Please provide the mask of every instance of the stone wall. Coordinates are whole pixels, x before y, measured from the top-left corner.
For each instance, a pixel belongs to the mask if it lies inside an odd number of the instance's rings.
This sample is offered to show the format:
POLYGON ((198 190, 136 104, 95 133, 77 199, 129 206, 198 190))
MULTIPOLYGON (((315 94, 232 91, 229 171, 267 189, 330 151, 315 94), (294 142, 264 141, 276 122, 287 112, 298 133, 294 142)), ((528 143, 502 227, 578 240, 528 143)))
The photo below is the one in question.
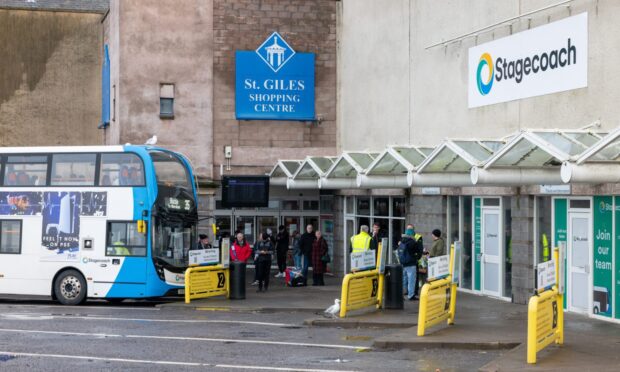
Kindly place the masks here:
POLYGON ((416 233, 422 234, 425 249, 429 249, 432 243, 431 236, 431 232, 435 229, 440 229, 444 236, 447 229, 447 219, 446 215, 447 207, 447 196, 431 196, 411 195, 408 200, 409 204, 409 208, 407 212, 407 223, 413 223, 415 228, 416 233))
POLYGON ((3 52, 0 70, 0 146, 94 145, 103 143, 103 137, 97 128, 101 113, 101 79, 102 33, 101 14, 38 11, 29 10, 0 9, 0 48, 3 52))
POLYGON ((534 270, 533 266, 534 258, 534 243, 533 239, 534 235, 534 196, 524 195, 526 196, 515 196, 511 197, 512 235, 511 239, 512 245, 512 295, 514 303, 525 304, 527 303, 534 287, 534 270))
POLYGON ((226 174, 262 174, 268 171, 278 159, 298 159, 310 155, 336 155, 336 2, 331 0, 213 0, 214 56, 213 141, 214 178, 219 178, 219 165, 224 163, 223 146, 232 145, 232 170, 226 174), (235 50, 255 50, 273 31, 278 31, 295 51, 316 53, 315 68, 315 97, 317 118, 321 118, 320 122, 276 121, 239 121, 235 119, 235 50))

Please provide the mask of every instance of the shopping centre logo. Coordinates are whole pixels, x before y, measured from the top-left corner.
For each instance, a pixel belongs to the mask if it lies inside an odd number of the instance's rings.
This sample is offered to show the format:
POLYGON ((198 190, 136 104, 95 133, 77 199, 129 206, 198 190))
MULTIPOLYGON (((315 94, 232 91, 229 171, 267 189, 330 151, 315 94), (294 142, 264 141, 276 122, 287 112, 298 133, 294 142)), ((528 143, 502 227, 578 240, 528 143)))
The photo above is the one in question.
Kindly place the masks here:
POLYGON ((572 43, 571 38, 568 38, 566 47, 556 49, 526 57, 513 60, 503 57, 499 57, 493 60, 490 53, 486 52, 482 54, 479 60, 476 71, 477 87, 480 94, 484 96, 489 94, 492 88, 494 81, 498 84, 503 81, 514 80, 518 85, 529 75, 534 75, 543 73, 547 71, 568 67, 577 63, 577 47, 572 43))
POLYGON ((484 53, 481 57, 477 69, 477 84, 478 90, 481 95, 487 95, 490 91, 492 87, 493 83, 493 77, 494 73, 493 62, 491 57, 489 53, 484 53), (483 81, 482 73, 486 65, 488 68, 488 78, 486 82, 483 81))
POLYGON ((286 42, 278 32, 273 32, 256 50, 256 52, 259 56, 274 72, 278 72, 296 53, 286 42))

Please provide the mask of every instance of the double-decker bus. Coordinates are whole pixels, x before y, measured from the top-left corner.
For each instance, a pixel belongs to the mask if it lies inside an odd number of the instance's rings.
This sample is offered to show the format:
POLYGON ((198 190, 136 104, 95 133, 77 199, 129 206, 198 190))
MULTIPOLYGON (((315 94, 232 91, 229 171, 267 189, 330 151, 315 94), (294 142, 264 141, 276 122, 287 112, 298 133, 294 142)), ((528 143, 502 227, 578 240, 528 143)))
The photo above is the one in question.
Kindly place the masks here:
POLYGON ((182 155, 159 147, 126 145, 121 146, 51 147, 0 148, 0 294, 17 295, 50 296, 65 305, 81 304, 87 298, 101 298, 113 301, 128 298, 148 298, 180 293, 183 287, 188 251, 195 240, 198 217, 195 182, 189 161, 182 155))

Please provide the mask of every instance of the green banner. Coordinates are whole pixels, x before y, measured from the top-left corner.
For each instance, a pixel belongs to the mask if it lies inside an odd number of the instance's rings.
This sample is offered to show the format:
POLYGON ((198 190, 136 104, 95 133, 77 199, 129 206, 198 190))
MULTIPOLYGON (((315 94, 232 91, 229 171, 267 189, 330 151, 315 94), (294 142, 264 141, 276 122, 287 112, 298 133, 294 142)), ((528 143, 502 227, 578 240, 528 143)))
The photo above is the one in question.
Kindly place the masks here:
POLYGON ((474 290, 480 290, 481 278, 481 198, 474 198, 474 244, 475 266, 475 271, 474 290))
POLYGON ((612 278, 612 243, 613 221, 613 198, 610 196, 593 196, 593 203, 593 260, 593 313, 608 317, 612 317, 612 287, 613 283, 612 278))
POLYGON ((616 278, 615 289, 615 317, 620 320, 620 197, 615 197, 615 257, 615 269, 616 273, 615 278, 616 278))
MULTIPOLYGON (((565 243, 566 248, 567 246, 567 220, 568 216, 567 209, 567 199, 562 198, 554 199, 554 242, 554 247, 559 247, 561 242, 565 243)), ((567 283, 566 279, 567 263, 566 258, 564 261, 565 274, 564 277, 564 283, 567 283)), ((565 294, 563 307, 565 308, 567 307, 567 297, 565 294)), ((565 252, 565 257, 568 257, 568 252, 565 252)))

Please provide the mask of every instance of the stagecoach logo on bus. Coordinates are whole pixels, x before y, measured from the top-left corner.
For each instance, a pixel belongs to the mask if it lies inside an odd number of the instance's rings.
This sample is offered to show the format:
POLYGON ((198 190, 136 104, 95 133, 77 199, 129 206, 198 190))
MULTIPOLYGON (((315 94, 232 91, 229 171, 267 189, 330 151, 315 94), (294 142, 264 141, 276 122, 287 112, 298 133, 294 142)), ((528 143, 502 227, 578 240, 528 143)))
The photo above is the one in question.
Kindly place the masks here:
POLYGON ((587 12, 481 45, 469 49, 469 107, 476 107, 579 88, 587 86, 587 12))
POLYGON ((315 116, 314 93, 314 53, 297 53, 284 39, 279 33, 274 32, 254 51, 236 51, 236 119, 243 120, 314 120, 315 116))

